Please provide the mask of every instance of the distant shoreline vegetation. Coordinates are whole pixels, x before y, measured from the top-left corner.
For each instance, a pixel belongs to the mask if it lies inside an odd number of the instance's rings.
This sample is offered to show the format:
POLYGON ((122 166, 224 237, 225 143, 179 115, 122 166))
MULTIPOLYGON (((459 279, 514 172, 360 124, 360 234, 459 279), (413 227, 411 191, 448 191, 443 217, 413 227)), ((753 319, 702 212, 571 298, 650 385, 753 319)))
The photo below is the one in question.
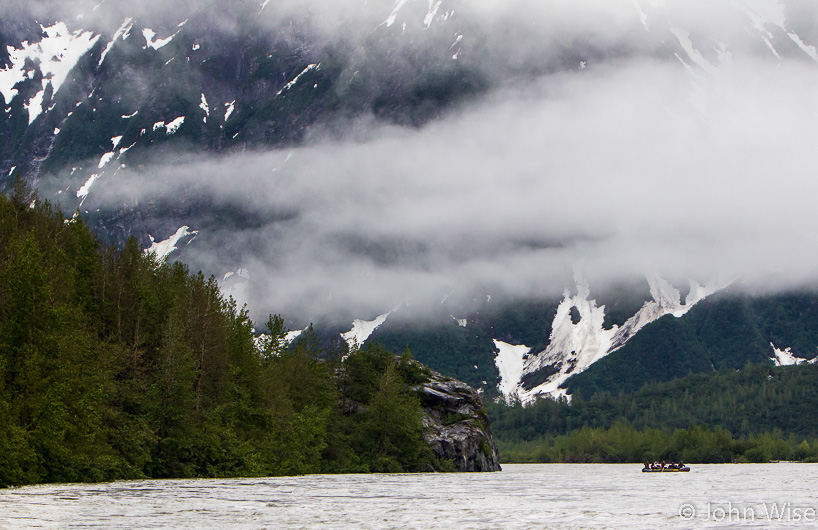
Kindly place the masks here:
POLYGON ((489 410, 503 463, 522 462, 607 462, 611 463, 682 460, 691 463, 763 462, 774 460, 818 461, 818 365, 778 367, 750 363, 743 370, 727 370, 693 375, 663 383, 650 383, 635 392, 615 394, 601 392, 586 400, 577 393, 570 405, 563 401, 541 400, 528 407, 491 404, 489 410))
POLYGON ((132 237, 121 250, 100 244, 80 218, 69 220, 18 180, 11 198, 0 194, 0 486, 53 482, 88 482, 124 479, 292 475, 309 473, 456 470, 452 462, 436 456, 423 437, 421 403, 413 387, 427 379, 429 370, 411 359, 408 349, 400 358, 379 345, 366 345, 352 354, 341 340, 332 351, 321 351, 311 327, 292 343, 287 343, 282 318, 271 316, 267 324, 272 334, 257 346, 247 311, 224 299, 214 278, 190 273, 183 263, 165 263, 144 252, 132 237))
POLYGON ((565 435, 547 436, 531 441, 508 441, 501 438, 497 441, 502 463, 637 463, 663 461, 681 461, 691 464, 720 463, 763 463, 778 461, 818 462, 818 438, 812 439, 812 443, 792 435, 785 437, 779 430, 746 437, 734 437, 729 431, 717 427, 713 430, 703 426, 684 429, 652 429, 636 430, 632 426, 620 423, 608 428, 582 428, 565 435))

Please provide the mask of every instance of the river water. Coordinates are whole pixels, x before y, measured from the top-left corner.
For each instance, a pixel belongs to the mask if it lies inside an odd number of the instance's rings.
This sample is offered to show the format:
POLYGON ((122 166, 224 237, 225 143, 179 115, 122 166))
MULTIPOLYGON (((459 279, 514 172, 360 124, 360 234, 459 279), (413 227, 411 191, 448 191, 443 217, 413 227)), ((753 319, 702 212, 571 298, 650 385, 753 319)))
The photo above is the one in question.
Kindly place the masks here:
POLYGON ((636 529, 715 528, 818 528, 818 464, 778 464, 754 465, 696 465, 690 473, 641 474, 641 465, 506 465, 501 473, 465 474, 322 475, 252 479, 145 480, 97 484, 47 485, 0 490, 0 529, 114 528, 119 529, 177 528, 274 529, 325 528, 340 529, 529 529, 632 528, 636 529))

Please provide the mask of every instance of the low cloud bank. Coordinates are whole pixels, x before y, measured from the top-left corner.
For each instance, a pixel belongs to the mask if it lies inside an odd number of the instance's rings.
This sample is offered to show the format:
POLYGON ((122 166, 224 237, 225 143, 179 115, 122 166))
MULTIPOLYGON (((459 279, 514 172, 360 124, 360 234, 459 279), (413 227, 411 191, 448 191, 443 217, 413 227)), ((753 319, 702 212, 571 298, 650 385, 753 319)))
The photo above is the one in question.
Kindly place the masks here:
MULTIPOLYGON (((642 59, 614 62, 577 72, 547 76, 534 85, 498 90, 458 113, 415 130, 367 122, 367 134, 354 140, 326 140, 316 134, 309 145, 286 151, 256 152, 217 158, 187 155, 168 163, 159 162, 136 173, 124 170, 95 196, 103 205, 165 197, 183 189, 207 196, 214 204, 231 205, 270 222, 218 236, 247 251, 240 264, 251 271, 254 287, 245 291, 251 308, 312 320, 346 309, 366 318, 388 310, 400 301, 438 301, 453 289, 515 296, 558 295, 579 269, 594 287, 655 273, 677 282, 704 281, 716 275, 766 281, 773 290, 816 283, 818 209, 814 208, 818 98, 818 68, 805 61, 777 61, 751 56, 736 59, 711 75, 693 75, 677 62, 642 59)), ((186 257, 195 265, 212 270, 235 270, 236 262, 215 249, 192 244, 186 257)), ((219 226, 207 226, 201 232, 219 232, 219 226)))

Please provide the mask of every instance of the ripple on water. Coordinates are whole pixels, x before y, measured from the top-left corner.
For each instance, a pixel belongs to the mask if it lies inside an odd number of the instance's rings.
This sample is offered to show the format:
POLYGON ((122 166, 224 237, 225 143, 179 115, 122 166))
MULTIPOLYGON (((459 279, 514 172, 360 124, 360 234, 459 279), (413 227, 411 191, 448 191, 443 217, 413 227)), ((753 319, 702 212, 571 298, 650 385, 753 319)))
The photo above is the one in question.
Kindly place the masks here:
POLYGON ((818 510, 818 464, 698 465, 688 474, 642 475, 640 465, 507 465, 502 473, 478 474, 330 475, 254 479, 137 481, 87 485, 49 485, 0 490, 0 526, 1 530, 84 528, 224 528, 228 529, 291 528, 375 529, 482 529, 668 528, 753 526, 767 528, 792 527, 793 520, 719 521, 720 508, 736 508, 762 516, 774 504, 802 510, 798 528, 818 528, 818 521, 803 517, 808 509, 818 510), (693 520, 682 519, 680 511, 685 504, 693 508, 693 520))

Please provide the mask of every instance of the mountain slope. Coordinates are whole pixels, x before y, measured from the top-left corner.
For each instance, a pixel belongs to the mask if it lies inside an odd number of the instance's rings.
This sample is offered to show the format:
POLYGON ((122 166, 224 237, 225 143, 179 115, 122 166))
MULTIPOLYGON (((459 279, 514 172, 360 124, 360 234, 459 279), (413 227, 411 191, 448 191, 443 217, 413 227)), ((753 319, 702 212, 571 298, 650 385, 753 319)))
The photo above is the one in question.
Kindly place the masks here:
POLYGON ((818 337, 814 332, 818 317, 815 309, 816 299, 815 295, 793 294, 759 297, 725 292, 701 302, 685 318, 677 319, 666 316, 645 329, 614 355, 567 381, 566 385, 571 392, 579 391, 587 397, 599 391, 618 392, 636 390, 648 382, 668 381, 688 374, 733 368, 738 369, 749 363, 788 364, 814 362, 818 354, 818 337), (790 355, 782 354, 785 349, 790 355))
MULTIPOLYGON (((815 4, 801 0, 661 1, 505 2, 453 0, 240 2, 43 2, 7 7, 0 18, 0 177, 22 175, 70 216, 77 210, 104 240, 122 245, 130 233, 163 258, 180 259, 224 280, 225 290, 257 314, 284 313, 295 330, 312 323, 357 343, 376 338, 399 350, 407 345, 433 367, 513 399, 564 395, 575 381, 599 380, 583 389, 619 387, 613 377, 592 375, 613 363, 645 362, 655 372, 663 363, 638 360, 661 349, 676 351, 672 373, 760 359, 772 352, 789 363, 815 345, 793 307, 772 296, 766 311, 723 308, 698 318, 701 303, 730 283, 721 280, 684 287, 687 278, 755 278, 785 268, 769 288, 772 293, 814 286, 811 190, 802 175, 814 166, 814 120, 804 109, 814 108, 818 34, 815 4), (711 335, 724 317, 735 319, 723 345, 711 335)), ((644 377, 620 385, 639 386, 644 377)))

